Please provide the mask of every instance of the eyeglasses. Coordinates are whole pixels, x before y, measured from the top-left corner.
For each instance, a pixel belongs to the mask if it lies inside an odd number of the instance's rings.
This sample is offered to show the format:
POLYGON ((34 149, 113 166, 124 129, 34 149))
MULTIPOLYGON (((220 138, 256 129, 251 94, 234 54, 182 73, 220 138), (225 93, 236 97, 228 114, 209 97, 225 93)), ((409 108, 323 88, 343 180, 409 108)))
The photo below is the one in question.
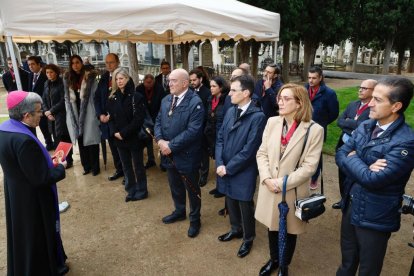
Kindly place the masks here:
POLYGON ((358 87, 357 86, 358 90, 365 90, 374 89, 372 88, 359 86, 358 87))
POLYGON ((278 96, 277 98, 277 102, 283 101, 281 102, 286 103, 290 101, 296 99, 293 97, 288 97, 278 96))
POLYGON ((37 113, 38 114, 42 114, 43 112, 43 110, 37 110, 39 111, 35 111, 31 112, 32 114, 37 113))
POLYGON ((230 89, 230 92, 234 93, 237 92, 242 92, 245 90, 243 89, 236 90, 234 89, 230 89))

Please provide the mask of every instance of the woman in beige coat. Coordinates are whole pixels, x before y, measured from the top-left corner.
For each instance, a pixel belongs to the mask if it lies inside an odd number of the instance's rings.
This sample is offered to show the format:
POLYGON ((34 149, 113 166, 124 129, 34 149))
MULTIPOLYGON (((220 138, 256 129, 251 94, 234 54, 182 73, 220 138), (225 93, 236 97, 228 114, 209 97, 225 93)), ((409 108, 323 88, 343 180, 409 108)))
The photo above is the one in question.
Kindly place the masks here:
POLYGON ((269 228, 268 232, 270 253, 270 259, 261 269, 259 275, 268 275, 279 266, 278 245, 279 215, 278 204, 283 199, 281 194, 284 175, 288 175, 286 198, 290 211, 287 216, 287 236, 286 266, 279 268, 279 275, 287 275, 287 266, 291 261, 295 248, 297 234, 304 233, 306 223, 295 217, 295 211, 294 202, 296 198, 295 193, 296 188, 298 198, 309 197, 309 182, 318 165, 323 144, 323 128, 315 123, 311 122, 312 108, 307 91, 301 86, 294 84, 287 84, 281 87, 277 97, 280 116, 269 118, 263 134, 262 143, 257 153, 257 161, 260 177, 260 181, 255 218, 269 228), (304 148, 305 135, 310 126, 307 143, 304 148), (302 148, 304 149, 301 157, 302 148))

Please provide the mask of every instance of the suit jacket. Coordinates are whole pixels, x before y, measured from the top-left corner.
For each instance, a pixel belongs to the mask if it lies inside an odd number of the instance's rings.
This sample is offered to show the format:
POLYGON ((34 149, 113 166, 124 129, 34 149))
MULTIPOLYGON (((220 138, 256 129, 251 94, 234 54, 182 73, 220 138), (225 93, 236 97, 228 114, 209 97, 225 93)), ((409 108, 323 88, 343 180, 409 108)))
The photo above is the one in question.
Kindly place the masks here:
POLYGON ((33 74, 32 71, 29 75, 28 82, 28 88, 30 92, 34 92, 41 96, 41 97, 43 96, 44 86, 46 81, 48 80, 46 75, 42 70, 35 84, 33 85, 34 72, 33 74))
POLYGON ((264 183, 264 180, 269 178, 273 179, 276 178, 278 187, 282 190, 283 176, 288 175, 286 198, 290 211, 287 216, 287 231, 291 234, 299 234, 304 232, 306 223, 296 218, 295 214, 294 202, 296 198, 295 193, 295 187, 297 190, 297 198, 309 197, 309 184, 311 177, 317 169, 323 145, 323 128, 317 124, 313 124, 310 129, 308 139, 302 156, 299 156, 302 150, 306 132, 311 122, 301 122, 298 126, 286 148, 282 158, 280 154, 281 137, 283 125, 283 117, 278 116, 269 118, 263 134, 263 138, 262 143, 257 153, 257 160, 260 178, 255 218, 273 231, 278 231, 279 227, 279 215, 278 204, 282 199, 282 194, 269 191, 267 187, 264 183), (299 160, 300 160, 298 169, 294 170, 299 160))
MULTIPOLYGON (((6 90, 7 91, 9 92, 17 90, 17 85, 10 72, 11 71, 7 71, 2 77, 3 83, 6 90)), ((29 91, 28 88, 28 73, 24 70, 20 68, 19 69, 19 74, 21 79, 22 89, 25 91, 29 91)))
POLYGON ((163 76, 161 72, 160 74, 155 77, 155 83, 161 86, 162 88, 163 86, 164 91, 166 94, 170 94, 170 89, 168 85, 167 89, 164 89, 163 84, 163 76))
POLYGON ((160 109, 161 104, 161 100, 162 100, 164 96, 166 96, 165 92, 162 86, 158 85, 159 84, 154 84, 153 90, 153 94, 151 99, 147 99, 145 88, 144 84, 141 84, 136 87, 136 92, 140 93, 143 96, 145 104, 146 105, 154 123, 160 109))

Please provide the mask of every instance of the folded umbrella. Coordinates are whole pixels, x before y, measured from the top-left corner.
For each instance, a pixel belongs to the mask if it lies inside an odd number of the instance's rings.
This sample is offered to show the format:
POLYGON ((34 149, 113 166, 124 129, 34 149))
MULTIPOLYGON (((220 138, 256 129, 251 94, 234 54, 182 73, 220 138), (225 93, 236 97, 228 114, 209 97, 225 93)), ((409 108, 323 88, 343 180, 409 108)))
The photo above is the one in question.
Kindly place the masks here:
POLYGON ((279 266, 281 267, 286 266, 286 254, 287 232, 287 215, 289 211, 289 208, 287 203, 286 202, 286 187, 288 176, 286 175, 283 179, 282 197, 282 201, 278 204, 279 214, 279 232, 278 236, 279 262, 279 266))

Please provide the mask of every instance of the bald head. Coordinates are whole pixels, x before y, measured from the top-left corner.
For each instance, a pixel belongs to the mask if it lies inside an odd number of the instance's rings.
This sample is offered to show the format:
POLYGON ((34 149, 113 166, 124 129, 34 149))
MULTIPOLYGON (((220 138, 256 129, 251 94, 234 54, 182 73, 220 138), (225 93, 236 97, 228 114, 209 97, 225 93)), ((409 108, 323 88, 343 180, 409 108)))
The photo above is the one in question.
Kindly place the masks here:
POLYGON ((249 73, 250 73, 250 65, 247 63, 243 63, 238 66, 240 67, 238 68, 243 69, 249 73))
POLYGON ((248 72, 244 69, 240 68, 236 68, 235 71, 234 69, 231 75, 231 79, 235 79, 233 78, 244 75, 248 75, 248 72))
POLYGON ((188 90, 189 84, 189 75, 187 71, 183 69, 175 69, 170 73, 169 78, 169 85, 171 94, 178 96, 184 92, 188 90))
POLYGON ((373 91, 377 83, 377 81, 372 79, 367 79, 362 82, 359 88, 358 94, 358 98, 364 103, 368 103, 371 100, 373 91))

